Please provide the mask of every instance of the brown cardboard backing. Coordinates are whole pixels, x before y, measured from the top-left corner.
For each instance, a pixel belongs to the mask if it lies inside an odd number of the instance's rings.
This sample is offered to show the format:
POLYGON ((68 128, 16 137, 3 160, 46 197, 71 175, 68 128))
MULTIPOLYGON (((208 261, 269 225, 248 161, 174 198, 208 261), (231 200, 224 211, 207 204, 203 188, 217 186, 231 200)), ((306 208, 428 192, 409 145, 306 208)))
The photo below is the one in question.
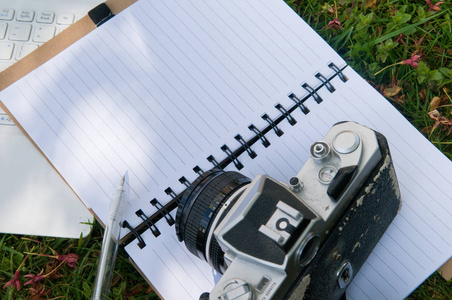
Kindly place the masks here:
MULTIPOLYGON (((96 27, 88 15, 83 17, 62 32, 13 65, 2 72, 0 72, 0 91, 12 84, 46 62, 95 29, 96 27)), ((116 15, 138 0, 107 0, 106 3, 112 12, 116 15)), ((0 107, 11 117, 14 122, 40 152, 45 156, 20 124, 0 100, 0 107)), ((102 226, 104 225, 91 209, 90 210, 102 226)), ((47 161, 54 167, 49 160, 47 161)))
POLYGON ((446 281, 448 281, 452 279, 452 258, 448 260, 438 271, 446 281))

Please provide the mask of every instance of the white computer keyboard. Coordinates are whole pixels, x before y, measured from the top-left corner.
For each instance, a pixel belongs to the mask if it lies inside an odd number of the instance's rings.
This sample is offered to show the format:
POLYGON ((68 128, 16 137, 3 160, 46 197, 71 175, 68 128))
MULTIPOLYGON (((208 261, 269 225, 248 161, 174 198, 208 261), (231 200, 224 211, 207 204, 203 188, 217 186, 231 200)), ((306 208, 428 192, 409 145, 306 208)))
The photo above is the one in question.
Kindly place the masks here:
POLYGON ((3 69, 24 57, 25 56, 66 28, 79 18, 83 16, 77 15, 70 13, 57 13, 50 11, 36 11, 28 9, 15 10, 11 8, 0 9, 0 63, 2 63, 3 69))

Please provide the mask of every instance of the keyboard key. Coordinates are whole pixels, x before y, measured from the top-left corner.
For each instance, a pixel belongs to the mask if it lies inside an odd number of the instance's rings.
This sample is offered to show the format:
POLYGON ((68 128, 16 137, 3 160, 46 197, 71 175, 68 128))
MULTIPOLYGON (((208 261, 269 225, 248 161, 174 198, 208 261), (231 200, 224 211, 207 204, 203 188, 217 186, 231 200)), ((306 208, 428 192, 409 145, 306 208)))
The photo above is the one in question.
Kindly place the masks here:
POLYGON ((47 41, 55 36, 55 27, 50 25, 40 25, 35 28, 35 30, 33 40, 34 42, 38 42, 43 43, 47 41))
POLYGON ((0 125, 4 125, 15 126, 14 122, 12 120, 6 113, 2 112, 0 114, 0 125))
POLYGON ((54 16, 55 16, 53 12, 40 12, 37 17, 36 22, 41 23, 47 23, 49 24, 53 22, 54 20, 54 16))
POLYGON ((12 9, 0 9, 0 20, 12 20, 14 16, 14 10, 12 9))
POLYGON ((9 34, 9 39, 13 41, 28 41, 30 36, 31 29, 31 25, 27 24, 12 24, 11 27, 9 34))
POLYGON ((0 22, 0 39, 4 39, 6 34, 6 30, 8 25, 6 22, 0 22))
POLYGON ((16 19, 17 21, 26 22, 32 22, 35 14, 33 10, 22 10, 17 14, 16 19))
POLYGON ((19 48, 16 51, 16 60, 20 60, 21 59, 30 53, 34 50, 38 48, 38 45, 32 44, 23 44, 17 47, 19 48))
POLYGON ((14 48, 14 44, 12 43, 4 42, 0 42, 0 60, 7 60, 11 59, 14 48))
POLYGON ((62 14, 58 14, 56 21, 57 24, 65 25, 69 25, 73 23, 74 21, 74 16, 73 14, 63 13, 62 14))

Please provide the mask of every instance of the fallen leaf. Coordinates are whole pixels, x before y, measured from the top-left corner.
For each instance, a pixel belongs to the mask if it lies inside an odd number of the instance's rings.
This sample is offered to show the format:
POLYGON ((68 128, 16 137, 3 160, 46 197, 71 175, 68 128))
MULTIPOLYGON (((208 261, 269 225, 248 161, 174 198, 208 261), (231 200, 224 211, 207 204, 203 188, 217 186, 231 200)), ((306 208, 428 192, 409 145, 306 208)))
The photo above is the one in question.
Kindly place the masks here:
POLYGON ((371 1, 367 1, 366 6, 366 8, 370 8, 375 9, 377 8, 377 0, 369 0, 371 1))
POLYGON ((402 88, 398 86, 394 86, 394 87, 384 89, 383 93, 385 97, 391 97, 397 95, 402 89, 402 88))
POLYGON ((439 126, 441 125, 442 126, 442 130, 447 132, 446 135, 449 136, 452 132, 452 120, 448 119, 444 116, 441 116, 441 115, 436 109, 428 113, 428 114, 435 122, 432 128, 432 132, 439 126))
POLYGON ((425 101, 426 99, 427 94, 427 90, 425 89, 424 89, 420 91, 419 94, 420 98, 425 101))
POLYGON ((422 127, 421 132, 425 134, 429 134, 432 130, 432 126, 428 126, 423 128, 422 127))
POLYGON ((48 297, 50 294, 50 289, 48 290, 47 291, 45 286, 42 286, 41 289, 37 290, 39 289, 33 287, 29 289, 30 295, 31 295, 30 300, 41 300, 48 299, 48 297))
POLYGON ((382 31, 383 31, 383 27, 381 26, 377 27, 377 28, 375 36, 380 36, 382 31))
POLYGON ((134 287, 130 290, 130 291, 128 295, 129 297, 131 296, 135 296, 142 292, 144 290, 144 286, 142 285, 138 285, 134 287))
POLYGON ((430 111, 435 110, 439 106, 441 102, 441 98, 436 96, 435 96, 430 103, 430 111))
POLYGON ((436 110, 431 110, 428 114, 431 118, 435 120, 439 117, 440 117, 440 115, 439 111, 435 109, 436 110))
POLYGON ((404 103, 404 101, 405 95, 397 95, 393 98, 394 100, 395 101, 403 105, 404 103))
POLYGON ((121 276, 115 273, 113 276, 111 284, 112 287, 114 287, 119 284, 121 280, 121 276))

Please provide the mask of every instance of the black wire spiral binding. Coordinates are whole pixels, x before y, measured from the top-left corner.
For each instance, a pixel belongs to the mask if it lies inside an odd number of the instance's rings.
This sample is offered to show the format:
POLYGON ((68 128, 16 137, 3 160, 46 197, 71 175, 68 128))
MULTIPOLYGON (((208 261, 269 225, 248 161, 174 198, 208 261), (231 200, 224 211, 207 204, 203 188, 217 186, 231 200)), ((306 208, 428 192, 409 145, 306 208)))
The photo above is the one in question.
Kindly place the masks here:
POLYGON ((180 179, 179 177, 179 181, 182 185, 183 184, 188 188, 190 185, 190 183, 183 175, 180 179))
POLYGON ((294 126, 297 122, 292 116, 281 104, 277 104, 276 106, 275 104, 275 108, 277 108, 288 121, 290 125, 294 126))
POLYGON ((305 82, 302 86, 303 88, 309 92, 310 96, 312 96, 317 103, 320 104, 323 100, 311 86, 306 83, 305 82))
POLYGON ((165 193, 170 196, 174 199, 177 199, 178 198, 176 193, 169 187, 166 190, 165 188, 165 193))
POLYGON ((341 72, 343 71, 339 69, 334 63, 331 63, 327 66, 330 68, 334 70, 335 72, 343 82, 349 81, 348 80, 348 78, 341 72))
POLYGON ((305 115, 309 113, 310 111, 303 103, 294 93, 291 93, 287 96, 291 99, 296 103, 296 106, 300 107, 301 110, 305 115))
POLYGON ((243 168, 243 164, 239 161, 236 155, 231 151, 227 145, 223 145, 221 148, 221 150, 225 152, 227 155, 232 161, 237 169, 240 170, 243 168))
POLYGON ((152 205, 157 208, 158 212, 165 218, 168 224, 168 225, 172 226, 175 222, 173 218, 169 213, 161 204, 156 198, 155 198, 150 201, 151 205, 152 205))
POLYGON ((254 159, 257 155, 250 147, 248 144, 243 138, 240 134, 239 134, 234 137, 241 145, 252 159, 254 159))
POLYGON ((193 169, 193 171, 199 175, 201 175, 205 172, 198 166, 195 166, 193 169))
POLYGON ((281 129, 277 127, 277 126, 273 119, 272 119, 267 115, 269 114, 264 114, 260 117, 263 119, 264 119, 275 132, 278 137, 282 136, 284 133, 281 129))
POLYGON ((149 220, 149 219, 140 208, 136 213, 137 216, 140 217, 151 231, 154 236, 156 237, 160 235, 161 234, 159 230, 152 221, 149 220))
POLYGON ((271 145, 270 144, 270 143, 263 133, 254 125, 252 123, 248 128, 255 133, 257 137, 261 140, 264 147, 266 148, 271 145))
POLYGON ((130 233, 132 233, 138 241, 138 245, 140 248, 141 249, 145 247, 146 245, 146 244, 139 233, 125 220, 122 223, 122 227, 125 228, 129 229, 130 233))
POLYGON ((214 168, 221 168, 219 163, 217 161, 213 155, 211 155, 207 157, 207 160, 214 165, 214 168))
POLYGON ((317 78, 324 84, 330 93, 333 93, 335 90, 334 85, 333 87, 329 80, 324 77, 321 73, 318 73, 314 76, 317 78))
MULTIPOLYGON (((341 69, 333 63, 327 65, 334 71, 334 74, 327 79, 319 72, 314 76, 321 81, 321 85, 315 88, 306 83, 301 85, 309 94, 301 99, 293 93, 286 95, 295 103, 287 108, 278 103, 274 107, 282 114, 273 120, 267 113, 261 116, 268 124, 265 128, 259 129, 253 124, 249 125, 248 129, 254 133, 255 136, 246 141, 239 133, 234 138, 240 143, 240 147, 233 151, 226 145, 221 146, 221 150, 226 153, 227 157, 219 163, 213 155, 208 156, 207 159, 215 168, 223 169, 232 162, 239 171, 245 166, 237 158, 246 151, 251 158, 255 158, 258 155, 250 148, 253 144, 260 140, 265 148, 269 147, 271 144, 265 135, 272 130, 280 137, 284 132, 277 125, 284 120, 287 120, 293 127, 297 122, 291 114, 299 107, 304 115, 308 114, 311 110, 303 103, 312 97, 318 104, 323 101, 317 92, 321 87, 326 87, 331 94, 337 89, 331 84, 331 80, 337 75, 344 83, 349 79, 344 75, 342 71, 345 67, 341 69)), ((138 240, 138 246, 143 249, 146 245, 140 234, 147 229, 151 230, 154 236, 161 235, 155 223, 163 217, 171 227, 174 223, 174 218, 168 213, 177 207, 182 196, 183 191, 178 195, 169 187, 164 191, 172 199, 164 206, 154 198, 150 203, 157 208, 157 212, 150 217, 146 216, 141 209, 136 212, 137 216, 141 218, 144 222, 135 229, 126 221, 122 221, 122 226, 129 229, 130 233, 138 240)), ((193 171, 201 176, 204 172, 199 166, 194 166, 193 171)), ((183 176, 178 180, 187 187, 190 185, 186 178, 183 176)))

